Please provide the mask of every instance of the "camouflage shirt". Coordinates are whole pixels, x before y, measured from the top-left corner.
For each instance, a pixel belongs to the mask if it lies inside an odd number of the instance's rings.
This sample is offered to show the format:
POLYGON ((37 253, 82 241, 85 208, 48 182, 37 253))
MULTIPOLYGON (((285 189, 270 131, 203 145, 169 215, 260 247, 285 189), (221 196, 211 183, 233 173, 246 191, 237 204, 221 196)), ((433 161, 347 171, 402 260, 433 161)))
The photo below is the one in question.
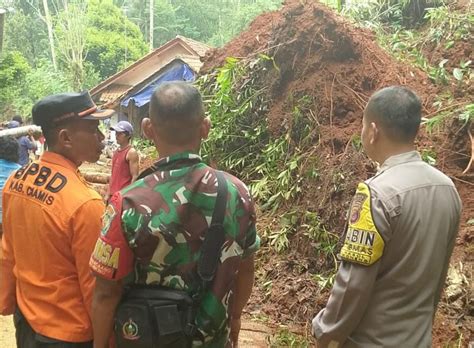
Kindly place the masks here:
MULTIPOLYGON (((191 153, 180 153, 160 160, 155 164, 152 173, 137 181, 113 196, 104 216, 102 232, 92 256, 90 265, 94 273, 104 278, 114 280, 126 278, 138 283, 157 284, 185 291, 193 295, 201 285, 197 280, 197 262, 199 258, 201 245, 211 221, 217 196, 217 183, 215 170, 204 164, 198 155, 191 153)), ((228 341, 229 331, 228 325, 233 294, 232 289, 240 260, 254 253, 259 248, 259 239, 256 233, 254 204, 247 187, 238 179, 225 173, 228 191, 226 211, 224 219, 225 241, 222 247, 220 260, 213 283, 203 295, 201 304, 196 317, 196 323, 202 335, 201 340, 196 339, 193 346, 214 347, 225 347, 228 341)))

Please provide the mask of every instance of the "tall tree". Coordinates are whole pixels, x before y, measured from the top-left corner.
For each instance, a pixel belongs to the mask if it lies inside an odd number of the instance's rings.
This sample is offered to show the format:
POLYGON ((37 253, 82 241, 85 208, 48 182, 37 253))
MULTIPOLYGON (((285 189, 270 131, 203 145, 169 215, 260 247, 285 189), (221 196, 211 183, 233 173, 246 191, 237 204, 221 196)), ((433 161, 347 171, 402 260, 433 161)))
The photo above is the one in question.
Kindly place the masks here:
POLYGON ((53 26, 52 21, 49 9, 48 1, 47 0, 43 0, 43 7, 45 15, 41 18, 43 18, 47 26, 48 32, 48 36, 51 54, 51 57, 54 70, 57 70, 57 67, 55 49, 54 41, 53 26))
POLYGON ((140 58, 147 52, 147 46, 140 29, 125 16, 120 8, 116 6, 109 0, 89 0, 87 11, 87 16, 88 24, 86 32, 86 43, 87 55, 86 60, 92 64, 99 73, 102 79, 106 78, 112 75, 122 68, 140 58))
POLYGON ((149 47, 150 51, 152 51, 154 47, 154 0, 149 0, 149 47))
POLYGON ((19 52, 13 51, 5 53, 0 59, 0 120, 5 120, 11 117, 16 112, 16 108, 14 102, 20 98, 23 90, 26 75, 28 74, 31 69, 26 59, 19 52))
POLYGON ((6 10, 2 8, 0 8, 0 54, 3 48, 3 41, 4 29, 4 25, 6 10))
POLYGON ((31 6, 25 6, 29 11, 25 11, 20 3, 15 3, 15 7, 6 14, 4 41, 4 46, 6 51, 18 51, 26 58, 32 67, 36 67, 36 62, 44 58, 50 59, 47 32, 45 24, 31 6))
POLYGON ((68 72, 71 80, 71 84, 75 90, 82 90, 84 81, 84 63, 86 40, 87 17, 86 16, 86 4, 84 0, 75 2, 70 4, 65 0, 63 0, 63 10, 57 15, 56 22, 56 31, 57 43, 63 65, 63 70, 68 72))

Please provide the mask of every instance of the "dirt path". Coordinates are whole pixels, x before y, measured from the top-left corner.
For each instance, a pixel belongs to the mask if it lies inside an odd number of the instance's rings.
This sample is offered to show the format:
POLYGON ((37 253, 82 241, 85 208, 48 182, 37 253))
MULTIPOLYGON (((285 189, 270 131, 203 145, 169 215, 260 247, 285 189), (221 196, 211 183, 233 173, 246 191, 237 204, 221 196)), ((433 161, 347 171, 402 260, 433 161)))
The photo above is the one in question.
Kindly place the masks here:
MULTIPOLYGON (((266 339, 270 333, 270 329, 261 324, 254 323, 249 321, 243 322, 240 337, 240 348, 264 348, 268 346, 266 339)), ((15 333, 12 316, 4 317, 6 316, 0 316, 0 348, 16 348, 15 339, 15 333)))

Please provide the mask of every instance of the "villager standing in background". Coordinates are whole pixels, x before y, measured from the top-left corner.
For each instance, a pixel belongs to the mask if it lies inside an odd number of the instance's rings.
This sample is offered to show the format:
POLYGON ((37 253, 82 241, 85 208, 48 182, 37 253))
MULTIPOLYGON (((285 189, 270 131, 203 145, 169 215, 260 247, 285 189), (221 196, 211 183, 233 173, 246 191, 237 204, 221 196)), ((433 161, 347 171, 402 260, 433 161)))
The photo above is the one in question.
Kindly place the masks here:
MULTIPOLYGON (((12 172, 21 167, 18 163, 19 157, 18 147, 19 147, 18 143, 15 138, 8 136, 0 137, 0 239, 2 235, 2 194, 5 183, 12 172)), ((0 256, 1 254, 1 246, 0 248, 0 256)))
MULTIPOLYGON (((32 151, 34 152, 37 149, 35 140, 31 131, 26 135, 20 136, 17 140, 19 144, 19 163, 22 167, 30 162, 29 156, 29 152, 32 151)), ((15 128, 19 127, 23 125, 23 121, 20 115, 15 115, 12 119, 7 128, 15 128)))
POLYGON ((319 347, 430 347, 432 340, 432 324, 443 287, 460 222, 461 202, 453 182, 443 173, 424 162, 415 148, 414 141, 421 123, 421 101, 412 91, 404 87, 389 87, 378 91, 370 99, 364 113, 361 137, 363 147, 367 155, 381 165, 375 176, 359 184, 350 209, 348 225, 340 255, 342 261, 327 306, 313 320, 313 332, 317 338, 319 347))
POLYGON ((0 259, 0 315, 14 314, 17 347, 86 348, 92 347, 91 303, 94 281, 88 266, 91 253, 100 231, 104 205, 100 195, 89 187, 78 171, 78 167, 85 161, 96 162, 102 152, 104 136, 98 128, 100 119, 110 117, 113 110, 98 111, 88 92, 78 93, 66 93, 49 96, 36 103, 32 110, 33 122, 41 127, 49 148, 40 159, 15 171, 6 183, 3 194, 3 222, 2 255, 0 259))
POLYGON ((112 170, 108 190, 106 197, 107 201, 114 193, 131 184, 137 179, 139 171, 139 159, 138 152, 133 147, 131 143, 133 128, 129 122, 125 121, 121 121, 109 129, 115 132, 116 141, 120 147, 115 152, 112 158, 112 170))

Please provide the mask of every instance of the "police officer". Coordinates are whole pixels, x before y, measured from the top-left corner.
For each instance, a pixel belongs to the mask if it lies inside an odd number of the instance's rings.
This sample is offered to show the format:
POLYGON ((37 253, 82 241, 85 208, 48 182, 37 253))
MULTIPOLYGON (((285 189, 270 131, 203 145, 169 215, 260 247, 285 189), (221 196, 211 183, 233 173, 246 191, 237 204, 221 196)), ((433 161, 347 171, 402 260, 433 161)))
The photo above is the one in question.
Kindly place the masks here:
MULTIPOLYGON (((128 282, 147 284, 159 284, 165 287, 184 290, 190 293, 196 292, 196 262, 211 219, 216 201, 216 171, 204 163, 198 154, 202 138, 206 138, 210 129, 210 120, 204 116, 203 104, 199 91, 191 85, 183 82, 170 82, 160 86, 153 94, 150 103, 150 118, 143 121, 143 133, 154 142, 160 157, 152 173, 138 180, 130 186, 114 194, 106 210, 103 229, 91 259, 91 268, 97 277, 93 305, 94 344, 96 348, 105 348, 112 330, 113 318, 124 285, 128 282), (144 277, 136 277, 135 269, 148 270, 144 277), (144 227, 150 232, 142 233, 144 227)), ((241 181, 226 173, 228 197, 224 221, 225 238, 214 280, 201 298, 195 321, 198 331, 194 338, 195 344, 204 347, 224 347, 230 344, 237 345, 241 313, 251 293, 254 275, 254 252, 259 248, 259 239, 256 234, 254 205, 247 188, 241 181)))
POLYGON ((50 148, 40 159, 15 171, 6 183, 4 189, 2 255, 0 259, 0 315, 14 314, 17 346, 22 348, 39 347, 71 348, 76 347, 92 347, 91 303, 94 280, 87 265, 99 232, 104 206, 100 196, 88 186, 77 169, 83 161, 94 162, 98 160, 102 150, 104 137, 98 128, 100 119, 111 116, 112 110, 99 111, 87 92, 79 93, 65 93, 46 97, 35 104, 32 111, 34 123, 41 127, 50 148))
POLYGON ((353 199, 348 219, 348 225, 340 255, 342 260, 327 306, 313 319, 312 328, 320 347, 411 347, 430 347, 432 338, 432 323, 441 294, 460 221, 461 202, 453 182, 444 174, 422 161, 419 153, 415 149, 414 142, 421 120, 421 104, 419 98, 408 88, 395 86, 379 90, 370 99, 364 113, 361 137, 364 150, 371 159, 381 164, 377 174, 359 185, 353 199))

